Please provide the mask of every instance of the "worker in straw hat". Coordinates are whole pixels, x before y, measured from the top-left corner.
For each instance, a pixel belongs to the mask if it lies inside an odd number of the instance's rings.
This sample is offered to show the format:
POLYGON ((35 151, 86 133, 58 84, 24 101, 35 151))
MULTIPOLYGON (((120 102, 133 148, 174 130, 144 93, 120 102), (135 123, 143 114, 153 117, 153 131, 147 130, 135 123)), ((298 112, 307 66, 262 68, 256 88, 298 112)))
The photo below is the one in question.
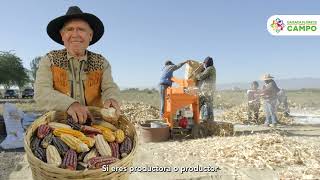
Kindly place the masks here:
POLYGON ((76 6, 71 6, 68 10, 65 15, 53 19, 47 26, 47 33, 52 40, 64 46, 64 49, 51 51, 42 58, 39 64, 39 68, 37 72, 35 84, 35 99, 37 104, 47 110, 55 110, 67 112, 75 122, 84 123, 90 114, 86 106, 92 106, 108 108, 112 107, 116 109, 116 113, 119 118, 120 108, 118 103, 120 91, 117 85, 113 80, 111 73, 111 66, 107 60, 101 55, 87 50, 89 46, 95 44, 104 35, 104 26, 99 18, 92 14, 82 12, 80 8, 76 6))
POLYGON ((277 94, 279 91, 280 90, 277 85, 273 79, 274 77, 273 78, 270 74, 266 74, 264 75, 263 75, 262 79, 265 83, 261 91, 261 94, 264 100, 265 104, 265 108, 264 108, 266 115, 265 126, 268 126, 275 127, 278 122, 276 111, 277 98, 277 94))

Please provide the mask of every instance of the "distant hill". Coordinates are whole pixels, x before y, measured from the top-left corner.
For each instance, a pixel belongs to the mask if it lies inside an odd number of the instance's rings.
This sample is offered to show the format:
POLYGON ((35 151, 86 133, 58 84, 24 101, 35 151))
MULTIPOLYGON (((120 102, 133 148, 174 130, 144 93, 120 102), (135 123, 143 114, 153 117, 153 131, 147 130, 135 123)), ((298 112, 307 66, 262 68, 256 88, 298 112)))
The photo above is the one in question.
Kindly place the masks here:
MULTIPOLYGON (((277 84, 280 88, 293 90, 305 88, 320 89, 320 78, 293 78, 291 79, 278 79, 280 80, 275 79, 275 80, 277 84)), ((238 89, 248 89, 250 86, 251 81, 246 83, 233 83, 221 84, 217 84, 217 89, 219 90, 238 89)), ((260 86, 260 88, 263 84, 263 82, 262 81, 259 82, 260 86)))

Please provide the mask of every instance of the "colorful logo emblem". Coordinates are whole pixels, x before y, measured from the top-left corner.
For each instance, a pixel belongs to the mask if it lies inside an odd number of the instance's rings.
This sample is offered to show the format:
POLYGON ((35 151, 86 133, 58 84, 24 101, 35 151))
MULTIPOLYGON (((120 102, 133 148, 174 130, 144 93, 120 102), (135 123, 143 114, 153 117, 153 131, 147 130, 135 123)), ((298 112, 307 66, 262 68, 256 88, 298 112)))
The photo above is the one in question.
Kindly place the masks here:
POLYGON ((282 19, 281 21, 279 18, 275 18, 277 19, 273 20, 271 26, 272 30, 278 33, 284 29, 285 25, 282 19))

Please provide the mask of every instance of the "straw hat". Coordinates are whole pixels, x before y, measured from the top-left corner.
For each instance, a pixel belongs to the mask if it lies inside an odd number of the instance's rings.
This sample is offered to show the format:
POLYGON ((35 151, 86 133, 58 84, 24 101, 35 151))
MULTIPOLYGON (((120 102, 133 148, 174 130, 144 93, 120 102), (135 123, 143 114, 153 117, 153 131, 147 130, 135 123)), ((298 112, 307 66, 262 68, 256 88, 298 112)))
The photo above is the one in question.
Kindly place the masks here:
POLYGON ((262 76, 261 80, 270 80, 274 78, 274 77, 269 74, 266 74, 262 76))

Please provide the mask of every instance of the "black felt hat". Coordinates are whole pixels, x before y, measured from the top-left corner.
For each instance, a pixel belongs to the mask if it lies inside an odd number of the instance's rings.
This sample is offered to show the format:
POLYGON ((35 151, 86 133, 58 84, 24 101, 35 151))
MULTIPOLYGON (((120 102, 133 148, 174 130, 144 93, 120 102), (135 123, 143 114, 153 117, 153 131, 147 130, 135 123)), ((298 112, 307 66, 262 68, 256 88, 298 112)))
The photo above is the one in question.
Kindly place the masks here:
POLYGON ((103 36, 104 32, 104 26, 101 20, 93 14, 87 13, 82 12, 80 8, 76 6, 71 6, 65 15, 61 16, 50 21, 47 27, 47 33, 51 39, 52 39, 56 42, 62 45, 64 44, 61 37, 60 32, 61 28, 63 27, 65 23, 71 19, 81 19, 85 21, 89 24, 93 31, 93 36, 92 40, 89 45, 91 45, 95 43, 103 36))

